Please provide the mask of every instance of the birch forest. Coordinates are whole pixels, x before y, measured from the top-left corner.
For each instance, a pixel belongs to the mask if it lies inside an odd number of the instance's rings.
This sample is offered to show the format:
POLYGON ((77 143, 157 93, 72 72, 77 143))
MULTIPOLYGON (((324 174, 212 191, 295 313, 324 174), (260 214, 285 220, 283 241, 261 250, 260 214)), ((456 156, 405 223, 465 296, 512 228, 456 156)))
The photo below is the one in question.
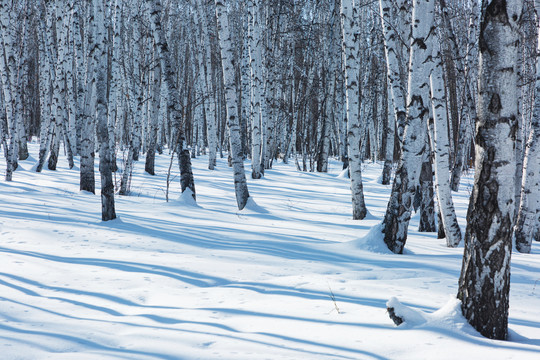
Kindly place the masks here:
MULTIPOLYGON (((398 257, 406 248, 410 221, 416 212, 420 214, 419 231, 436 232, 448 247, 465 246, 458 295, 464 317, 480 334, 493 339, 507 339, 511 252, 530 253, 534 241, 540 241, 540 123, 539 0, 67 0, 0 0, 0 139, 5 161, 5 182, 17 182, 19 162, 29 158, 28 143, 39 142, 39 154, 32 172, 56 171, 59 160, 66 159, 71 170, 79 158, 80 190, 101 196, 101 220, 108 221, 122 215, 115 207, 115 196, 130 196, 134 166, 142 166, 149 177, 155 174, 156 156, 167 156, 180 177, 167 180, 166 189, 177 187, 194 202, 201 193, 191 165, 195 158, 205 157, 208 171, 216 170, 217 159, 226 158, 231 169, 238 211, 255 199, 247 185, 260 181, 278 163, 293 164, 300 173, 327 173, 330 159, 339 161, 350 184, 350 216, 358 225, 371 216, 363 179, 364 164, 381 163, 379 182, 392 188, 380 229, 381 240, 398 257), (460 229, 452 197, 460 188, 461 178, 474 172, 466 228, 460 229)), ((390 304, 387 312, 397 324, 407 320, 407 314, 390 304)))

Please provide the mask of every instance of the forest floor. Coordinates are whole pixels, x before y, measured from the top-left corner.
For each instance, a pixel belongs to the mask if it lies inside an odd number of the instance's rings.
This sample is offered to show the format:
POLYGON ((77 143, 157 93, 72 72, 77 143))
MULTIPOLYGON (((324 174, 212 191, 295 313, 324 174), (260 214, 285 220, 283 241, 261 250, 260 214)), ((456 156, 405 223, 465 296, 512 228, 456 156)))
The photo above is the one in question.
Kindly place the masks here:
MULTIPOLYGON (((116 196, 117 221, 101 222, 100 197, 79 191, 78 161, 71 171, 62 155, 57 171, 34 172, 38 144, 31 144, 31 158, 20 163, 11 183, 0 181, 0 359, 409 359, 540 359, 540 243, 533 244, 532 254, 513 253, 510 307, 510 341, 487 340, 474 331, 460 315, 459 304, 455 299, 464 243, 452 250, 433 233, 418 233, 418 214, 411 221, 405 255, 390 254, 376 234, 385 210, 391 187, 379 184, 381 164, 365 164, 364 187, 369 216, 360 222, 351 219, 349 182, 340 175, 342 164, 333 161, 327 174, 297 172, 293 164, 276 163, 261 180, 248 180, 252 200, 242 212, 236 209, 232 172, 224 159, 218 159, 217 170, 208 171, 206 155, 193 160, 198 203, 180 196, 177 169, 170 187, 170 202, 165 201, 166 177, 171 155, 157 155, 156 177, 144 173, 144 157, 135 165, 131 196, 116 196), (387 315, 386 302, 394 297, 417 315, 397 328, 387 315)), ((467 175, 454 199, 463 232, 472 179, 467 175)))

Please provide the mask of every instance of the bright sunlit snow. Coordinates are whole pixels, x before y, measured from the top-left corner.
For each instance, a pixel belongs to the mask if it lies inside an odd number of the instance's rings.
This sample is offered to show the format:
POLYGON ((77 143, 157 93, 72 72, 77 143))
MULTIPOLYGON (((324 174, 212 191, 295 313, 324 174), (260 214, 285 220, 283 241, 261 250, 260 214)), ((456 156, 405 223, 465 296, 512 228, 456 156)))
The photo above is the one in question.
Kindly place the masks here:
MULTIPOLYGON (((180 194, 176 164, 168 204, 165 200, 166 178, 170 154, 157 155, 156 177, 144 173, 144 158, 135 165, 131 197, 116 196, 117 221, 101 222, 100 196, 80 192, 78 165, 69 171, 65 157, 60 159, 58 171, 33 172, 39 145, 31 144, 32 158, 21 162, 12 183, 0 181, 0 359, 381 359, 540 359, 540 243, 533 244, 532 255, 513 253, 510 310, 510 341, 487 340, 476 333, 462 317, 456 295, 463 248, 451 249, 433 233, 417 233, 418 216, 413 217, 404 256, 389 253, 376 230, 385 210, 391 186, 380 185, 381 164, 364 164, 364 189, 369 212, 367 220, 351 221, 349 182, 341 174, 341 162, 331 162, 329 174, 297 172, 293 164, 275 163, 260 181, 248 179, 251 200, 242 212, 236 209, 232 172, 225 159, 218 159, 217 170, 209 172, 205 155, 193 160, 197 203, 180 194), (388 301, 410 320, 396 328, 385 309, 388 301)), ((468 175, 454 199, 463 233, 471 179, 468 175)))

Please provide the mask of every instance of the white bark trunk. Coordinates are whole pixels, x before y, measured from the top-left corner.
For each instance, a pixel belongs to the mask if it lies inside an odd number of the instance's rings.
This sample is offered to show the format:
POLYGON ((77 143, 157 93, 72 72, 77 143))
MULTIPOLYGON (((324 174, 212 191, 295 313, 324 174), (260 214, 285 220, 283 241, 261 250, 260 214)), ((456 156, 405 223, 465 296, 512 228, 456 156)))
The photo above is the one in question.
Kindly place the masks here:
POLYGON ((430 61, 431 55, 429 36, 436 36, 433 30, 434 0, 414 0, 412 21, 413 25, 410 44, 410 59, 407 104, 407 123, 404 130, 402 152, 393 184, 392 192, 383 223, 384 240, 389 249, 395 253, 402 253, 406 242, 414 195, 419 179, 422 164, 422 160, 426 145, 425 137, 427 130, 427 119, 429 115, 429 86, 428 82, 431 65, 430 61))
POLYGON ((174 79, 176 74, 172 66, 170 56, 168 45, 161 23, 161 2, 158 0, 145 0, 150 9, 151 23, 151 28, 160 59, 164 79, 167 89, 167 105, 168 111, 173 119, 173 124, 176 129, 176 138, 171 145, 173 147, 178 147, 178 154, 181 177, 180 181, 182 192, 189 188, 194 199, 196 195, 189 150, 187 146, 182 126, 182 114, 178 103, 180 99, 174 79))
POLYGON ((342 0, 341 8, 343 39, 343 50, 345 57, 346 99, 347 118, 348 152, 352 197, 353 219, 358 220, 362 219, 367 215, 367 211, 364 200, 361 167, 360 149, 359 102, 359 78, 360 60, 358 59, 359 53, 360 40, 358 36, 359 32, 357 4, 355 0, 342 0))
POLYGON ((252 145, 252 178, 257 179, 261 178, 263 174, 261 166, 262 135, 261 130, 262 122, 261 103, 263 86, 262 85, 262 52, 263 50, 262 37, 260 0, 248 0, 249 21, 249 50, 250 60, 251 82, 251 113, 252 117, 251 121, 252 145))
POLYGON ((112 176, 111 149, 109 143, 108 117, 106 93, 107 83, 107 53, 105 44, 107 37, 105 25, 105 17, 102 0, 93 0, 93 4, 95 45, 92 52, 94 63, 94 83, 96 95, 96 116, 97 138, 100 148, 99 152, 100 160, 99 167, 101 178, 101 192, 102 214, 102 221, 108 221, 116 218, 114 196, 114 185, 112 176))
MULTIPOLYGON (((403 55, 403 48, 400 36, 404 36, 410 30, 405 28, 406 20, 401 18, 403 14, 394 8, 393 1, 389 0, 380 0, 379 3, 385 46, 385 51, 387 67, 387 75, 393 101, 392 102, 394 109, 395 121, 398 126, 398 135, 400 142, 402 141, 403 131, 405 125, 406 113, 406 103, 407 93, 403 79, 406 75, 407 60, 403 55)), ((408 0, 398 0, 398 3, 395 5, 397 9, 406 9, 405 2, 408 0)))
MULTIPOLYGON (((517 250, 522 253, 530 253, 533 240, 540 241, 540 190, 540 150, 540 145, 539 141, 540 135, 540 58, 536 59, 536 81, 535 100, 530 133, 525 152, 525 157, 523 169, 523 174, 521 198, 517 221, 514 231, 515 241, 517 250)), ((537 12, 540 10, 540 2, 536 0, 535 5, 537 12)), ((540 38, 538 44, 537 51, 540 51, 540 38)))
MULTIPOLYGON (((432 147, 434 151, 435 177, 435 187, 444 230, 446 237, 448 247, 456 247, 461 240, 461 231, 458 225, 451 193, 450 185, 448 124, 446 106, 442 64, 442 59, 440 51, 434 49, 434 53, 433 57, 435 62, 430 78, 431 98, 433 117, 433 122, 429 123, 432 147)), ((434 44, 432 46, 436 47, 438 45, 434 44)))
POLYGON ((463 262, 459 286, 458 298, 462 300, 462 312, 472 326, 484 336, 494 339, 506 339, 508 334, 508 316, 512 241, 511 237, 514 217, 515 183, 515 143, 517 127, 518 106, 517 95, 518 91, 517 58, 523 0, 485 0, 480 31, 480 44, 478 114, 475 174, 474 185, 467 216, 467 224, 463 262))
POLYGON ((17 132, 18 128, 17 124, 19 120, 17 112, 17 104, 19 100, 16 95, 17 93, 17 67, 14 50, 15 42, 10 21, 12 12, 13 11, 11 1, 5 0, 0 1, 0 23, 1 35, 0 40, 3 41, 3 53, 0 53, 0 73, 4 97, 4 102, 6 105, 6 112, 8 128, 6 132, 9 136, 9 142, 6 159, 6 168, 5 181, 12 181, 13 172, 17 167, 17 157, 18 153, 16 145, 18 137, 17 132))
POLYGON ((206 87, 207 97, 204 102, 207 128, 207 135, 209 151, 209 161, 208 166, 209 170, 213 170, 216 164, 217 148, 217 121, 216 104, 215 91, 213 81, 212 63, 211 58, 212 54, 211 49, 211 38, 209 34, 207 17, 205 5, 202 0, 197 0, 197 12, 201 26, 202 38, 201 40, 204 45, 204 60, 205 62, 202 68, 203 70, 206 87))
POLYGON ((219 0, 215 0, 216 10, 216 16, 218 27, 218 34, 221 53, 223 72, 223 77, 227 106, 227 123, 229 130, 231 153, 233 166, 235 190, 238 208, 242 210, 245 206, 249 197, 249 194, 245 175, 242 150, 240 134, 240 128, 238 114, 238 104, 237 93, 235 85, 234 53, 233 44, 230 32, 228 15, 225 1, 219 0))

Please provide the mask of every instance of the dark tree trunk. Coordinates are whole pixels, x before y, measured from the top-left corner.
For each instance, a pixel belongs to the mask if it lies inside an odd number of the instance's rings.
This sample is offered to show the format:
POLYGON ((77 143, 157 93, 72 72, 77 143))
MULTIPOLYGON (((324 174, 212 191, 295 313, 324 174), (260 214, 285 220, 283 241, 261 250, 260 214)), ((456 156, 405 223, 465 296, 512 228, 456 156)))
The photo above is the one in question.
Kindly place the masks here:
POLYGON ((433 179, 431 162, 428 157, 427 160, 422 164, 422 168, 420 176, 420 186, 419 190, 421 194, 420 213, 419 232, 435 232, 436 230, 434 212, 434 196, 433 179))

